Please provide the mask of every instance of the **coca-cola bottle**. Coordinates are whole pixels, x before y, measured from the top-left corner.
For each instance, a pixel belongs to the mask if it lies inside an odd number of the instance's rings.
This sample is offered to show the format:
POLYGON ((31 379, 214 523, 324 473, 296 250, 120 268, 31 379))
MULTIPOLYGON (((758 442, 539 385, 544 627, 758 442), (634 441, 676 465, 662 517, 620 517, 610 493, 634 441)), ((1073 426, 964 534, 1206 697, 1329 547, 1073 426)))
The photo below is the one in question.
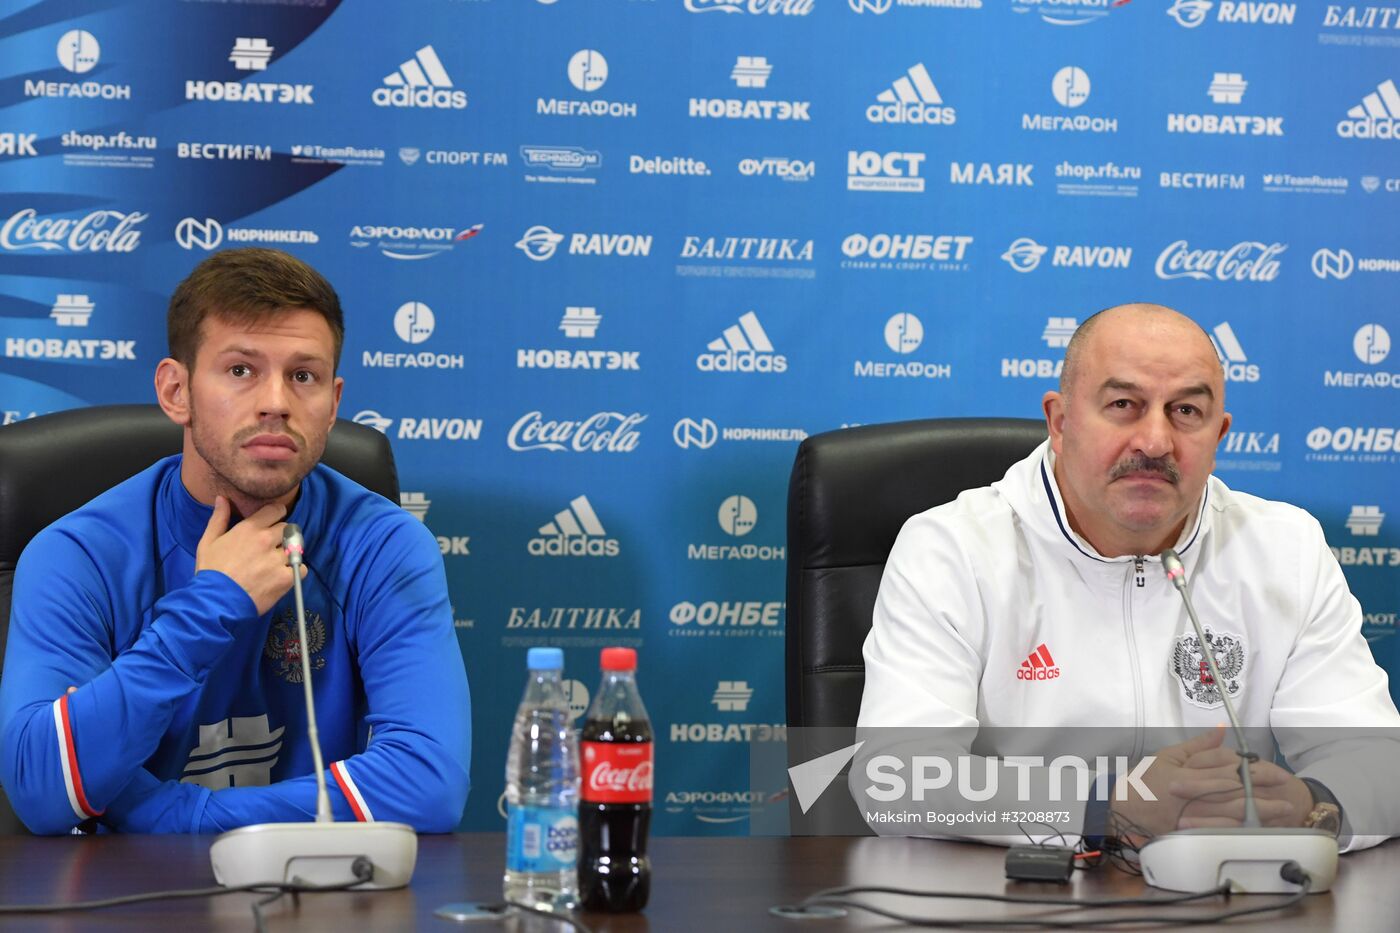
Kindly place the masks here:
POLYGON ((627 912, 643 910, 648 900, 650 885, 650 862, 646 852, 652 802, 653 732, 635 682, 636 651, 629 648, 605 648, 601 653, 602 680, 588 711, 581 738, 580 839, 579 868, 580 898, 585 911, 627 912))

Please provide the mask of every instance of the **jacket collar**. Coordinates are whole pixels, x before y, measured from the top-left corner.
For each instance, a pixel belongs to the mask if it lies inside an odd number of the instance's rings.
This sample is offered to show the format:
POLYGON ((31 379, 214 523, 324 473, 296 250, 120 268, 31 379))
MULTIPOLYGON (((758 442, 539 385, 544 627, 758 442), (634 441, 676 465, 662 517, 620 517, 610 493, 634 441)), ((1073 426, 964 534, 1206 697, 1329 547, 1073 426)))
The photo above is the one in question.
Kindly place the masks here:
MULTIPOLYGON (((1047 439, 1024 460, 1013 466, 1004 479, 997 485, 1022 520, 1042 537, 1057 541, 1081 558, 1100 563, 1120 563, 1133 560, 1131 556, 1110 558, 1102 555, 1089 542, 1070 527, 1068 515, 1054 472, 1055 455, 1047 439)), ((1184 557, 1208 529, 1210 513, 1208 509, 1212 485, 1217 481, 1211 476, 1202 494, 1201 499, 1174 546, 1175 550, 1184 557)), ((1156 555, 1148 555, 1149 560, 1159 560, 1156 555)))

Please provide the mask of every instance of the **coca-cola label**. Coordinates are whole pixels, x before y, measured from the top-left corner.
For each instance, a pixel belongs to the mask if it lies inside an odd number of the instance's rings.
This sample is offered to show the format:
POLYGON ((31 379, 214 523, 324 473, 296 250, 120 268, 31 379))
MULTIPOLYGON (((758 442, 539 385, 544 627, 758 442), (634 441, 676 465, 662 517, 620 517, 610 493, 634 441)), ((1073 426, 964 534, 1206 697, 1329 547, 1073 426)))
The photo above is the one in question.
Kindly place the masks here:
POLYGON ((1156 262, 1156 275, 1165 280, 1184 278, 1206 280, 1264 282, 1274 281, 1280 273, 1279 255, 1287 249, 1287 245, 1276 242, 1269 244, 1258 241, 1243 241, 1225 249, 1192 249, 1186 240, 1177 240, 1164 249, 1156 262))
POLYGON ((26 208, 16 212, 0 225, 0 249, 16 252, 33 249, 49 252, 81 253, 90 252, 132 252, 139 246, 141 233, 136 227, 149 216, 145 213, 110 210, 95 210, 82 217, 40 217, 34 208, 26 208))
POLYGON ((595 803, 650 803, 652 799, 653 777, 653 743, 586 742, 581 742, 583 774, 581 799, 595 803))
POLYGON ((511 428, 507 440, 511 450, 522 451, 540 449, 558 451, 629 453, 636 449, 640 438, 637 428, 648 416, 640 413, 598 412, 580 421, 568 420, 546 420, 540 411, 531 411, 521 417, 511 428))

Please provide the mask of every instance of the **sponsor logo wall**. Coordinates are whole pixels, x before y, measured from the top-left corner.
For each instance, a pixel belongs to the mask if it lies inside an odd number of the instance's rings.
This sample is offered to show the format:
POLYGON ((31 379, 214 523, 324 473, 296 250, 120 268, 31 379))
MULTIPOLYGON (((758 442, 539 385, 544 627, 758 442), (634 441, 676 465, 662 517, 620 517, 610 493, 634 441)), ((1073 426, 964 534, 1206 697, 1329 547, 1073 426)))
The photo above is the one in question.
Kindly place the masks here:
MULTIPOLYGON (((72 3, 46 19, 0 23, 14 99, 0 128, 0 424, 87 404, 150 402, 150 370, 164 354, 163 309, 176 282, 216 249, 267 245, 297 253, 329 276, 347 309, 342 416, 383 432, 396 452, 404 506, 439 541, 474 697, 474 787, 463 828, 500 830, 496 801, 527 646, 562 645, 578 698, 595 686, 599 647, 634 645, 658 743, 655 827, 659 833, 744 833, 754 812, 786 805, 779 788, 748 788, 746 741, 782 741, 787 479, 797 446, 808 435, 852 425, 937 416, 1033 416, 1060 375, 1069 336, 1096 309, 1135 298, 1177 306, 1201 324, 1223 369, 1234 427, 1217 450, 1217 474, 1231 486, 1310 509, 1362 605, 1364 634, 1400 692, 1400 500, 1400 352, 1400 210, 1400 6, 1394 1, 1310 4, 1252 0, 708 0, 417 3, 412 17, 386 17, 374 2, 238 4, 115 0, 91 16, 72 3)), ((1027 644, 1027 680, 1052 677, 1051 652, 1027 644)))

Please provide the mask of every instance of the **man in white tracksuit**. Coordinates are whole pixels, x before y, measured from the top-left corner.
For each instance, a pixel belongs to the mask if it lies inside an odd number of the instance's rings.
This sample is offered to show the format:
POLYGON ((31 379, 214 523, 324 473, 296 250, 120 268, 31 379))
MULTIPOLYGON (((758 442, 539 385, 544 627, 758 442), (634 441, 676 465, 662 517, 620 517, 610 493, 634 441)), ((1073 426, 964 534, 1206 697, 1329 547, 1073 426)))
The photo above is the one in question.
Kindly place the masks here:
POLYGON ((1176 828, 1239 825, 1243 815, 1237 754, 1222 744, 1223 705, 1183 605, 1161 568, 1160 552, 1174 547, 1184 563, 1194 603, 1216 653, 1223 681, 1246 727, 1272 727, 1297 775, 1264 760, 1251 766, 1260 816, 1268 825, 1311 825, 1339 832, 1344 850, 1374 845, 1400 826, 1400 797, 1389 790, 1398 774, 1373 774, 1332 754, 1327 741, 1338 727, 1396 728, 1400 722, 1387 682, 1361 634, 1361 613, 1315 519, 1299 508, 1233 491, 1212 475, 1215 448, 1228 430, 1223 374, 1213 345, 1201 328, 1177 312, 1154 305, 1125 305, 1086 319, 1067 348, 1060 388, 1043 397, 1050 438, 998 482, 907 520, 888 559, 864 652, 866 679, 860 727, 1178 727, 1194 737, 1160 750, 1144 781, 1161 801, 1152 805, 1135 793, 1111 805, 1114 813, 1154 833, 1176 828))

